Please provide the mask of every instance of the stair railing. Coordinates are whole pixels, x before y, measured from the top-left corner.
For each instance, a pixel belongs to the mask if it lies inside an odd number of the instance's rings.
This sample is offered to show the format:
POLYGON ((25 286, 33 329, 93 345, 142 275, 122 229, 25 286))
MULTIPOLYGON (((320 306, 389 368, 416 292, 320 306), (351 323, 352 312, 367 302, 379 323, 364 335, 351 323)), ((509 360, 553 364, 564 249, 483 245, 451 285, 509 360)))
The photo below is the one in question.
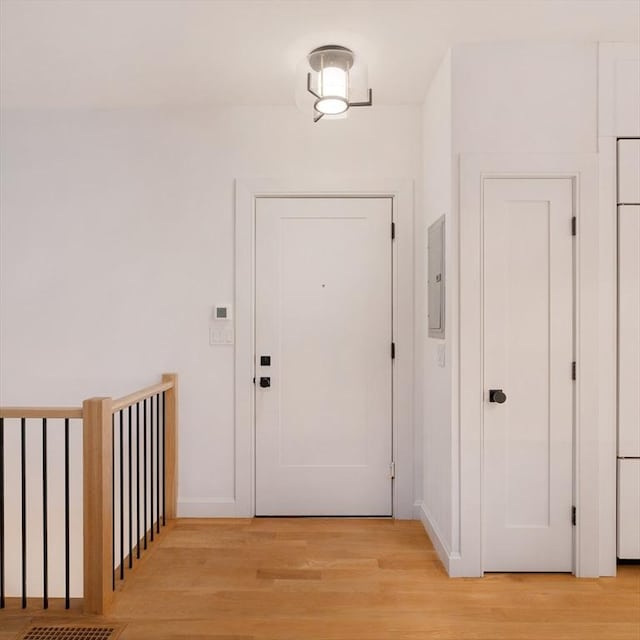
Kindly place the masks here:
POLYGON ((27 470, 28 456, 27 433, 34 420, 41 421, 42 445, 37 463, 41 465, 42 567, 42 607, 49 608, 49 566, 50 562, 49 527, 49 474, 52 464, 49 454, 48 437, 53 421, 64 421, 64 606, 70 607, 70 513, 72 506, 70 499, 70 430, 77 420, 82 420, 83 554, 83 608, 86 613, 103 614, 108 611, 116 590, 166 524, 176 517, 177 483, 178 378, 176 374, 163 374, 161 382, 118 399, 95 397, 84 401, 82 407, 0 407, 0 609, 6 606, 6 491, 17 492, 20 496, 20 605, 26 609, 28 601, 28 506, 27 482, 33 479, 27 470), (5 468, 5 432, 10 426, 4 421, 19 421, 20 439, 19 449, 20 487, 7 486, 5 468))

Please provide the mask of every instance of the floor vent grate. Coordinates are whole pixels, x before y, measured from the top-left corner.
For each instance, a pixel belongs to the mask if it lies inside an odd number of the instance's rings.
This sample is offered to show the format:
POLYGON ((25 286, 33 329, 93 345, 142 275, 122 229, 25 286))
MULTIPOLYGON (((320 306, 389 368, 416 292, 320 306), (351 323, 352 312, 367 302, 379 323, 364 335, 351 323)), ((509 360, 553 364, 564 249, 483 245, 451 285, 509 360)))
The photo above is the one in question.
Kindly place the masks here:
POLYGON ((121 628, 114 626, 32 626, 21 636, 21 640, 115 640, 120 634, 121 628))

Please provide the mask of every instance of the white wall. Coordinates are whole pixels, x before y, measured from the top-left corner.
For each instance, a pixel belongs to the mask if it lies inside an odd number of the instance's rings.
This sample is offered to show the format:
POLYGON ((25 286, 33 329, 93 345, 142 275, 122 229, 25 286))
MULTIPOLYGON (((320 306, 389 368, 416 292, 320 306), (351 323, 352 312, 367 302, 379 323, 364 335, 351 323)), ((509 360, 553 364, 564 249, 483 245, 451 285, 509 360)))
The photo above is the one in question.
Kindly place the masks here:
MULTIPOLYGON (((454 157, 460 158, 473 152, 522 154, 559 153, 595 153, 597 149, 597 44, 502 43, 487 45, 463 45, 453 50, 453 139, 454 157)), ((472 464, 459 460, 461 490, 453 495, 453 508, 460 520, 459 546, 453 549, 461 553, 451 572, 466 573, 475 563, 470 559, 474 554, 464 539, 476 525, 469 513, 470 501, 463 485, 479 481, 469 474, 472 464)), ((460 441, 464 440, 462 420, 466 420, 461 374, 462 368, 471 356, 461 343, 460 370, 454 382, 454 402, 460 409, 460 420, 453 428, 458 430, 460 441)), ((461 323, 470 321, 469 314, 464 312, 466 300, 460 297, 458 313, 462 309, 461 323)), ((582 517, 598 502, 595 495, 591 505, 582 504, 582 517)), ((456 169, 456 182, 460 180, 459 163, 456 169)), ((597 254, 590 257, 591 264, 597 263, 597 254)))
POLYGON ((419 222, 416 240, 416 275, 417 291, 416 298, 417 362, 421 363, 416 379, 416 398, 422 401, 416 408, 416 424, 421 424, 423 437, 423 503, 419 516, 432 527, 431 536, 434 542, 443 544, 446 555, 451 552, 453 529, 451 496, 454 489, 452 428, 452 377, 453 367, 452 348, 456 345, 452 311, 452 305, 456 295, 455 277, 456 269, 454 262, 455 219, 452 215, 452 113, 451 56, 447 53, 427 93, 423 110, 423 209, 418 218, 419 222), (428 226, 445 214, 445 339, 428 338, 426 294, 427 270, 426 240, 428 226), (438 364, 438 349, 445 351, 444 367, 438 364))
POLYGON ((496 43, 483 45, 467 44, 454 47, 452 54, 453 64, 453 141, 455 154, 475 152, 492 153, 595 152, 597 148, 597 44, 496 43))
MULTIPOLYGON (((465 549, 461 541, 462 483, 469 482, 460 459, 460 425, 459 364, 467 357, 464 352, 458 353, 460 307, 465 304, 458 294, 459 236, 459 158, 470 153, 595 153, 597 149, 597 44, 511 43, 467 44, 454 47, 433 81, 426 98, 423 123, 425 226, 449 208, 451 212, 447 219, 447 308, 446 367, 438 369, 434 351, 439 341, 424 338, 422 354, 424 371, 424 501, 421 516, 445 564, 454 575, 474 573, 465 564, 465 549)), ((417 296, 416 305, 424 304, 425 288, 417 296)))
POLYGON ((313 124, 309 115, 288 107, 219 109, 210 111, 126 110, 98 111, 6 111, 2 113, 0 291, 0 403, 4 405, 75 404, 92 395, 121 395, 156 381, 162 371, 180 373, 180 499, 214 502, 228 500, 234 493, 233 348, 208 346, 208 334, 213 304, 234 300, 234 180, 276 179, 293 184, 311 176, 344 184, 344 176, 391 182, 418 178, 421 166, 421 124, 419 107, 361 109, 346 120, 313 124))

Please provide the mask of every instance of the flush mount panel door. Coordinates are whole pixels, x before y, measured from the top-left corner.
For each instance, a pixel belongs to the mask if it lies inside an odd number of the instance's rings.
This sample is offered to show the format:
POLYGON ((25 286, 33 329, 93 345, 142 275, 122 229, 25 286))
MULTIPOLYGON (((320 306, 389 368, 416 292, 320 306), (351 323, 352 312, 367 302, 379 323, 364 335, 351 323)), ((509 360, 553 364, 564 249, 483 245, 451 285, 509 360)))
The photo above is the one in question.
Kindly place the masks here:
POLYGON ((388 516, 392 514, 390 465, 392 458, 392 258, 391 239, 392 201, 388 198, 258 198, 256 205, 256 425, 256 515, 388 516), (269 365, 262 365, 262 356, 270 356, 269 365))
POLYGON ((618 211, 618 261, 618 368, 618 456, 628 458, 640 458, 640 205, 635 206, 619 206, 618 211))
POLYGON ((484 475, 483 508, 484 528, 483 563, 485 571, 572 571, 572 464, 573 386, 571 371, 573 356, 573 239, 571 233, 572 201, 572 182, 567 179, 485 179, 484 184, 484 278, 484 475))
POLYGON ((618 141, 618 202, 626 204, 640 204, 640 139, 623 139, 618 141))
POLYGON ((640 559, 640 458, 630 458, 626 459, 618 459, 618 494, 617 517, 617 557, 623 559, 640 559))

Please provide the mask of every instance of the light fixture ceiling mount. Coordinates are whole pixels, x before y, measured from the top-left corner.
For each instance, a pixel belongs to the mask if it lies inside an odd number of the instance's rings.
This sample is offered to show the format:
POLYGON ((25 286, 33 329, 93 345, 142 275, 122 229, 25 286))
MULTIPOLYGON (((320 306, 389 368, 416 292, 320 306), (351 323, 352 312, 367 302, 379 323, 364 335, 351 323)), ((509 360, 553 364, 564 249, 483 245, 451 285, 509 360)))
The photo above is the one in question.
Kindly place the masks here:
POLYGON ((312 50, 307 57, 311 70, 307 74, 307 91, 315 98, 314 107, 314 122, 318 122, 324 115, 333 116, 344 114, 350 107, 357 107, 372 106, 372 90, 368 88, 368 99, 364 101, 350 101, 350 74, 355 58, 353 51, 343 46, 337 45, 326 45, 312 50))

